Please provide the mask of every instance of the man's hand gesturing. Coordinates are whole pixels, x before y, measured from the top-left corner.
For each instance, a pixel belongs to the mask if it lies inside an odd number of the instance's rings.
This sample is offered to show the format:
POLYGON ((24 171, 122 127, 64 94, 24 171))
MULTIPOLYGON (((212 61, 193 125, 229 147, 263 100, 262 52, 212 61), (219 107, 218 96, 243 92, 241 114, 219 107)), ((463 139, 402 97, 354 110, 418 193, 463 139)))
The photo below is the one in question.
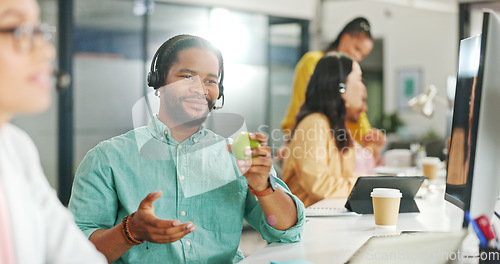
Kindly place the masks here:
POLYGON ((162 191, 156 191, 158 192, 148 194, 145 199, 142 200, 136 213, 129 221, 130 234, 136 239, 142 241, 147 241, 155 243, 171 243, 181 239, 186 235, 195 230, 196 228, 192 222, 188 222, 181 224, 179 220, 164 220, 160 219, 155 216, 153 202, 162 195, 162 191))

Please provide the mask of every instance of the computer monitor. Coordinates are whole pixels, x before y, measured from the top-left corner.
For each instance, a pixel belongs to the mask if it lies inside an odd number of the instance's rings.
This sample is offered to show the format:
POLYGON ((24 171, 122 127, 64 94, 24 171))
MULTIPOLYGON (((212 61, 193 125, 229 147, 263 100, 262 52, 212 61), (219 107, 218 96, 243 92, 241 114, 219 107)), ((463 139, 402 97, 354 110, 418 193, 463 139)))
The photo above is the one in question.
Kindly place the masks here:
POLYGON ((473 92, 475 89, 479 65, 480 52, 481 34, 473 37, 461 40, 460 44, 457 76, 452 123, 452 128, 447 170, 445 199, 464 210, 469 210, 470 202, 471 184, 468 184, 468 174, 470 151, 469 145, 471 128, 472 110, 473 92))
POLYGON ((466 211, 470 210, 470 216, 474 218, 480 215, 492 216, 498 194, 500 178, 500 61, 500 19, 493 11, 484 11, 482 35, 463 40, 460 46, 456 93, 453 117, 452 132, 448 162, 445 199, 466 211))

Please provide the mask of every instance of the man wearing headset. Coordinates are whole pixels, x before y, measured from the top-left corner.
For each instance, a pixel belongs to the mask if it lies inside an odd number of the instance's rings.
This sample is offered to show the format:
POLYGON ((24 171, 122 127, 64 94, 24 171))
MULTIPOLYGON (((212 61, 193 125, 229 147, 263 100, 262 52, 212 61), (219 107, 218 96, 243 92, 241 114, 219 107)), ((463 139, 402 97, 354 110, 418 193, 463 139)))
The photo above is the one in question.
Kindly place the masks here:
POLYGON ((236 161, 226 148, 226 140, 204 127, 203 123, 219 97, 223 99, 223 62, 221 52, 204 39, 189 35, 178 35, 166 41, 155 54, 148 77, 148 85, 153 87, 160 100, 159 112, 148 125, 103 142, 89 151, 77 170, 69 207, 81 229, 110 262, 121 263, 236 263, 244 257, 238 247, 244 218, 269 242, 294 242, 300 240, 304 222, 304 205, 291 193, 283 182, 275 177, 266 135, 257 133, 250 137, 260 141, 261 146, 247 151, 251 159, 236 161))

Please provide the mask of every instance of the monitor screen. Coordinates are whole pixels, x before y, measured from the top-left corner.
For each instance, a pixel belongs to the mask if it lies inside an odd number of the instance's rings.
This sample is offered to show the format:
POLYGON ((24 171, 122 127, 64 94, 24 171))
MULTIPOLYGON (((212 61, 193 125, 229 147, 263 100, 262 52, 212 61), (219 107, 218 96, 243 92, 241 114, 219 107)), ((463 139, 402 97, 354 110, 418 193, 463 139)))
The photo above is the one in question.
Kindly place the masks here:
POLYGON ((479 65, 481 36, 480 35, 465 39, 460 42, 457 79, 456 84, 456 90, 453 113, 451 138, 449 148, 448 162, 446 184, 446 194, 445 198, 452 203, 464 210, 469 210, 471 186, 467 184, 467 179, 470 155, 471 125, 473 117, 474 94, 475 90, 479 65))
POLYGON ((475 218, 481 215, 492 216, 498 194, 500 174, 500 138, 498 134, 500 128, 500 19, 492 11, 485 11, 483 18, 483 28, 480 36, 467 39, 461 42, 459 57, 459 67, 457 77, 457 86, 453 117, 452 134, 448 159, 446 192, 445 199, 465 210, 470 210, 471 217, 475 218), (475 56, 479 51, 478 62, 475 56))

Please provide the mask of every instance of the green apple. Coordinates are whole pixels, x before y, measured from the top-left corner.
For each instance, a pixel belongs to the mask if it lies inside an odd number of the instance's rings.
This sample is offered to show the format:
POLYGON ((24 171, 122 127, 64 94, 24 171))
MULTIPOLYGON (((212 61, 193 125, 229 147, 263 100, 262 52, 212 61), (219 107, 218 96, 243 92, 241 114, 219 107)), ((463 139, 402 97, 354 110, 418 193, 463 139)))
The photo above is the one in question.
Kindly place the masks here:
POLYGON ((251 157, 246 155, 245 156, 245 151, 248 149, 256 148, 261 146, 260 141, 251 139, 249 137, 249 133, 247 132, 243 132, 237 136, 231 146, 231 149, 234 156, 237 160, 248 159, 251 157))

